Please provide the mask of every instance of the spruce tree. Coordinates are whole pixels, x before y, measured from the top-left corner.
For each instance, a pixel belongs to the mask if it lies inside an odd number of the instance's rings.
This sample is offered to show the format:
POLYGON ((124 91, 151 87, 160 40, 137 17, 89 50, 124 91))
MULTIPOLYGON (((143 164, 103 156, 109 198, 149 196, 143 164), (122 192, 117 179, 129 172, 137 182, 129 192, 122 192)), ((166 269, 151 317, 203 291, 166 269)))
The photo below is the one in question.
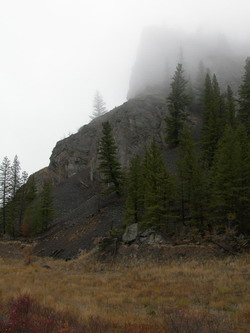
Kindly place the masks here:
POLYGON ((194 89, 195 91, 195 100, 196 104, 200 107, 203 105, 204 99, 204 85, 206 74, 206 72, 204 64, 201 60, 199 63, 197 76, 196 77, 194 89))
POLYGON ((140 156, 136 155, 136 156, 132 158, 130 167, 127 174, 126 179, 126 191, 125 214, 125 222, 127 225, 135 223, 141 222, 143 211, 143 185, 144 179, 142 169, 142 161, 140 156))
POLYGON ((122 191, 123 175, 120 164, 117 157, 117 147, 115 143, 114 139, 112 135, 112 130, 111 126, 109 122, 102 123, 103 131, 102 129, 103 136, 100 143, 98 153, 100 162, 99 166, 99 170, 101 174, 102 178, 101 177, 101 182, 108 185, 108 189, 104 193, 110 193, 115 192, 120 195, 122 191))
POLYGON ((238 99, 239 105, 238 118, 241 123, 246 127, 248 135, 250 132, 250 58, 249 56, 246 60, 245 65, 245 72, 243 77, 243 81, 240 87, 238 92, 239 94, 239 101, 238 99))
POLYGON ((213 162, 215 152, 217 148, 218 141, 223 134, 224 129, 226 120, 226 113, 225 106, 223 98, 220 93, 220 90, 216 76, 214 74, 211 82, 210 74, 206 74, 205 82, 203 116, 203 122, 201 144, 202 144, 203 158, 209 167, 211 167, 213 162))
POLYGON ((207 185, 205 172, 202 167, 197 149, 195 148, 195 144, 190 131, 187 127, 184 127, 180 135, 180 143, 178 151, 179 155, 179 159, 177 163, 178 197, 180 205, 180 213, 183 224, 189 222, 201 228, 204 227, 204 223, 206 219, 206 211, 205 204, 207 196, 207 185))
POLYGON ((41 194, 39 206, 39 219, 41 231, 46 231, 51 224, 53 220, 54 216, 53 201, 52 186, 52 182, 48 180, 44 182, 41 194))
POLYGON ((11 198, 12 191, 11 190, 11 169, 10 162, 8 158, 9 157, 4 157, 2 164, 0 166, 0 194, 1 214, 1 218, 2 230, 5 235, 6 231, 6 228, 8 216, 7 211, 8 213, 7 204, 10 202, 11 198))
POLYGON ((21 177, 20 172, 21 168, 20 167, 20 163, 18 159, 18 158, 17 154, 14 158, 11 168, 11 192, 12 199, 14 199, 17 191, 20 188, 21 184, 21 177))
POLYGON ((107 112, 106 105, 99 91, 96 91, 94 98, 93 107, 93 112, 91 116, 89 117, 92 119, 94 119, 101 116, 107 112))
POLYGON ((187 107, 188 107, 190 103, 190 99, 186 91, 187 86, 187 82, 184 77, 184 72, 182 66, 182 64, 178 64, 171 84, 171 91, 167 99, 167 109, 168 113, 166 119, 166 142, 170 147, 174 147, 178 146, 179 142, 179 133, 182 128, 184 123, 187 121, 188 117, 187 107))
POLYGON ((235 100, 233 96, 233 92, 230 86, 228 84, 227 88, 226 99, 226 124, 232 127, 233 129, 236 125, 236 111, 235 100))
POLYGON ((149 149, 147 149, 145 153, 144 164, 144 185, 143 192, 144 190, 143 198, 144 206, 143 223, 144 229, 149 228, 158 229, 162 227, 168 228, 168 223, 173 217, 173 211, 174 189, 173 181, 171 176, 165 165, 162 155, 158 148, 155 140, 154 139, 149 149))
POLYGON ((8 213, 9 211, 7 226, 6 224, 8 234, 12 235, 14 238, 17 234, 18 224, 18 219, 19 203, 17 197, 17 193, 21 185, 20 164, 17 155, 16 155, 11 166, 10 173, 10 185, 11 199, 9 203, 8 204, 8 213))
POLYGON ((212 199, 212 205, 211 209, 213 213, 213 218, 216 225, 225 226, 230 226, 233 224, 238 224, 242 231, 247 229, 247 225, 249 224, 250 200, 250 172, 249 167, 250 163, 249 142, 246 132, 242 126, 235 130, 229 126, 227 126, 224 135, 219 143, 215 158, 213 169, 212 199))

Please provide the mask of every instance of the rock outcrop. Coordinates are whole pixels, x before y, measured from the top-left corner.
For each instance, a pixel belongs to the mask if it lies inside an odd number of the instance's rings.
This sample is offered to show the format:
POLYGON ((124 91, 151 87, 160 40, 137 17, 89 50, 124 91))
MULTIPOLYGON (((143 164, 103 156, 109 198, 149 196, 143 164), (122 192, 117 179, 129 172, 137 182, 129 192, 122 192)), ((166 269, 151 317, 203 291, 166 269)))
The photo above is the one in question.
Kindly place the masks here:
POLYGON ((99 142, 102 135, 102 122, 109 121, 112 127, 112 131, 118 148, 118 155, 123 168, 128 168, 131 158, 134 154, 141 153, 146 145, 151 142, 154 136, 160 144, 164 145, 165 115, 165 97, 158 95, 151 95, 131 100, 116 108, 100 117, 95 119, 88 124, 82 127, 77 133, 72 135, 65 139, 58 142, 53 150, 50 160, 49 168, 56 177, 56 181, 59 183, 82 170, 88 170, 90 180, 98 176, 97 172, 98 160, 97 155, 99 142))

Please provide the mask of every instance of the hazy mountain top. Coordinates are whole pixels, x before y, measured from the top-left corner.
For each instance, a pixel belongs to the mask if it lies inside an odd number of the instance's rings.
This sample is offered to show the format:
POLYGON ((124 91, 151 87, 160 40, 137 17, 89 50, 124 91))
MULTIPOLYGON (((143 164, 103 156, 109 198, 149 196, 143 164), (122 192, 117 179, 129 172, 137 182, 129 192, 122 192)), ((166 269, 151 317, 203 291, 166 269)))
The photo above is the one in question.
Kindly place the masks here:
POLYGON ((148 89, 163 88, 167 88, 172 77, 176 66, 178 62, 182 63, 185 69, 186 77, 191 79, 194 86, 202 66, 205 71, 208 69, 217 75, 218 79, 222 85, 231 84, 236 90, 242 74, 245 59, 249 55, 250 43, 234 39, 220 33, 211 33, 202 31, 198 31, 194 34, 188 33, 178 30, 170 30, 160 27, 147 27, 142 34, 136 60, 132 70, 128 94, 128 99, 132 98, 144 92, 148 89))

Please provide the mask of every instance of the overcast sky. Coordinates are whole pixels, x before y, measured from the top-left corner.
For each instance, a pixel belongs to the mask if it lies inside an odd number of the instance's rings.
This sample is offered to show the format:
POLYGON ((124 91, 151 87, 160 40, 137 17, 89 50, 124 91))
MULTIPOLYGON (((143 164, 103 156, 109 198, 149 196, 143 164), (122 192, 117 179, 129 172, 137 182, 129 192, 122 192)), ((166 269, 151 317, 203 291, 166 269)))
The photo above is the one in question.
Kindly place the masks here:
POLYGON ((92 111, 93 97, 96 89, 100 90, 109 110, 126 101, 131 70, 135 60, 141 33, 145 26, 157 25, 189 31, 205 30, 225 32, 229 35, 242 39, 248 38, 250 31, 250 0, 244 0, 76 0, 0 0, 0 108, 1 120, 0 143, 0 160, 6 155, 12 160, 16 153, 20 158, 22 169, 31 173, 48 165, 51 152, 57 141, 75 131, 84 124, 88 123, 92 111))

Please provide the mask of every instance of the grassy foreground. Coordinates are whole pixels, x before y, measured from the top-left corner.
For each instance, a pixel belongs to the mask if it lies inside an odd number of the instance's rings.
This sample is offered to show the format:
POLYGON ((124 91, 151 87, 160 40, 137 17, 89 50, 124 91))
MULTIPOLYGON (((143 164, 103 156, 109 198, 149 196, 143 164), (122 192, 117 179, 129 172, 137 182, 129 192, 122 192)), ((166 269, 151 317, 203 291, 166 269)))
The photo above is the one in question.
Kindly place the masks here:
MULTIPOLYGON (((17 298, 21 295, 29 295, 37 301, 40 306, 53 308, 57 313, 69 313, 80 323, 86 323, 91 318, 99 318, 98 321, 115 325, 109 332, 227 332, 249 332, 250 324, 250 256, 246 254, 235 258, 218 259, 210 260, 204 262, 200 261, 173 262, 160 265, 148 262, 142 263, 133 262, 129 265, 115 264, 103 264, 92 260, 87 256, 68 262, 58 260, 42 259, 36 259, 29 265, 24 264, 24 260, 0 259, 0 297, 2 304, 7 304, 11 298, 17 298), (126 330, 126 326, 139 324, 145 327, 126 330)), ((65 328, 64 332, 71 332, 65 328)))

